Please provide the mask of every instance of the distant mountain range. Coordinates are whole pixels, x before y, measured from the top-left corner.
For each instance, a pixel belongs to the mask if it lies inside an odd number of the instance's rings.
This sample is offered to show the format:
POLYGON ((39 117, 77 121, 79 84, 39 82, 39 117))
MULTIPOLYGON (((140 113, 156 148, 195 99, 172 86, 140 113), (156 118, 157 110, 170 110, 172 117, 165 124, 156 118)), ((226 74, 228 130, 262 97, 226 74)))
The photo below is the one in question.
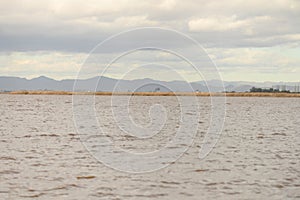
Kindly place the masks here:
MULTIPOLYGON (((146 92, 153 91, 160 91, 164 92, 168 91, 181 92, 188 92, 195 91, 208 92, 208 85, 210 88, 211 92, 219 92, 223 91, 222 82, 218 80, 201 81, 188 83, 184 81, 162 81, 150 79, 121 80, 105 77, 95 77, 87 79, 76 80, 74 79, 56 80, 43 76, 36 78, 30 79, 15 77, 10 77, 2 76, 0 79, 0 91, 32 90, 43 90, 66 91, 73 91, 73 87, 75 82, 75 91, 115 91, 119 92, 136 91, 146 92)), ((283 87, 287 90, 294 91, 299 84, 298 82, 256 82, 234 81, 223 81, 225 89, 225 91, 243 92, 248 91, 253 87, 260 87, 264 88, 275 87, 279 89, 283 87)))

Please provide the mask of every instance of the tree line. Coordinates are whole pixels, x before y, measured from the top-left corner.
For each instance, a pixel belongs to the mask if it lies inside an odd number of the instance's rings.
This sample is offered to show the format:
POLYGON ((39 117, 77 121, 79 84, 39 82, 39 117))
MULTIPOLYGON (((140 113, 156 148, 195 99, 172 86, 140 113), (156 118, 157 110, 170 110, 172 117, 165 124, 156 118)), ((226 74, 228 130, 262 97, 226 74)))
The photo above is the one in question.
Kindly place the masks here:
POLYGON ((252 87, 250 90, 250 92, 266 92, 277 93, 281 92, 286 93, 290 93, 290 90, 284 90, 280 91, 279 89, 267 88, 260 88, 252 87))

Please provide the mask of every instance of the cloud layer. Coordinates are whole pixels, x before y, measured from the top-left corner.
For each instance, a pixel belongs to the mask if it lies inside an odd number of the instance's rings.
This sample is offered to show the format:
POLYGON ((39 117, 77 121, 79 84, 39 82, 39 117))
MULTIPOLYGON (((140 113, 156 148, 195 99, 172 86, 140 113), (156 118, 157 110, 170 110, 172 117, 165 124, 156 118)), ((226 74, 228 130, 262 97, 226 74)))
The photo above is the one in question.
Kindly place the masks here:
MULTIPOLYGON (((178 30, 196 39, 200 44, 204 46, 217 63, 224 74, 234 80, 234 75, 229 75, 229 71, 240 69, 237 75, 254 70, 253 74, 266 73, 271 75, 272 79, 280 79, 279 75, 273 76, 282 72, 282 80, 295 79, 290 73, 299 73, 300 23, 300 2, 296 0, 276 0, 271 2, 264 0, 243 1, 239 0, 222 1, 216 0, 211 1, 187 0, 183 1, 175 0, 156 1, 122 0, 115 1, 103 0, 88 0, 84 1, 78 0, 48 0, 42 1, 26 0, 22 1, 13 0, 0 2, 0 62, 0 75, 7 75, 34 76, 42 73, 57 78, 72 77, 89 51, 106 38, 119 32, 139 27, 160 27, 178 30), (77 56, 72 59, 66 55, 77 56)), ((115 53, 119 50, 117 46, 105 53, 115 53)), ((129 38, 128 44, 135 43, 135 38, 129 38)))

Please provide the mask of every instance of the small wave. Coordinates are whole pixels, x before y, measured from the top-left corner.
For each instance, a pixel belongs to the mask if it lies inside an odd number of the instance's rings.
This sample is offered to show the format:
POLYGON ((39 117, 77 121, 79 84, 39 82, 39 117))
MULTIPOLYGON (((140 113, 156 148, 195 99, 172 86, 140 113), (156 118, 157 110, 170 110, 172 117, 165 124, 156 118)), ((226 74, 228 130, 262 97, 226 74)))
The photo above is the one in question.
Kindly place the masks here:
POLYGON ((16 159, 12 157, 8 157, 4 156, 2 157, 0 157, 0 160, 16 160, 16 159))
POLYGON ((90 176, 78 176, 77 179, 93 179, 97 177, 92 175, 90 176))

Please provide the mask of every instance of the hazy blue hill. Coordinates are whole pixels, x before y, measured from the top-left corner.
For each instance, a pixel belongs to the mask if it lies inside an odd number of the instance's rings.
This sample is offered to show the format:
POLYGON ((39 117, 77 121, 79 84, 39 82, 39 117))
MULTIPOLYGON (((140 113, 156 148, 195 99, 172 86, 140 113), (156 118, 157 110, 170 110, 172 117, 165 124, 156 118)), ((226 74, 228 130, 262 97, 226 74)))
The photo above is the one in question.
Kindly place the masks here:
POLYGON ((21 90, 27 88, 28 88, 28 80, 24 78, 14 77, 0 77, 0 90, 21 90))
POLYGON ((58 89, 59 83, 59 82, 55 80, 44 76, 39 76, 41 77, 34 78, 30 80, 27 81, 27 86, 28 90, 54 90, 58 89))
MULTIPOLYGON (((99 77, 99 76, 87 79, 73 80, 75 79, 55 80, 45 76, 41 76, 36 78, 30 79, 15 77, 10 77, 2 76, 0 79, 0 90, 3 91, 28 90, 50 90, 69 91, 73 91, 74 83, 77 91, 118 91, 116 92, 139 91, 146 92, 158 90, 164 92, 168 91, 181 92, 188 92, 195 91, 208 92, 207 83, 210 87, 211 92, 218 92, 223 91, 222 84, 223 83, 218 80, 200 81, 188 83, 184 81, 160 81, 147 78, 143 79, 127 80, 121 80, 105 77, 99 77)), ((287 85, 287 89, 293 89, 294 86, 299 84, 294 82, 285 83, 281 82, 256 82, 234 81, 224 81, 224 86, 226 91, 231 91, 242 92, 247 91, 254 86, 255 87, 271 87, 277 85, 287 85)))

